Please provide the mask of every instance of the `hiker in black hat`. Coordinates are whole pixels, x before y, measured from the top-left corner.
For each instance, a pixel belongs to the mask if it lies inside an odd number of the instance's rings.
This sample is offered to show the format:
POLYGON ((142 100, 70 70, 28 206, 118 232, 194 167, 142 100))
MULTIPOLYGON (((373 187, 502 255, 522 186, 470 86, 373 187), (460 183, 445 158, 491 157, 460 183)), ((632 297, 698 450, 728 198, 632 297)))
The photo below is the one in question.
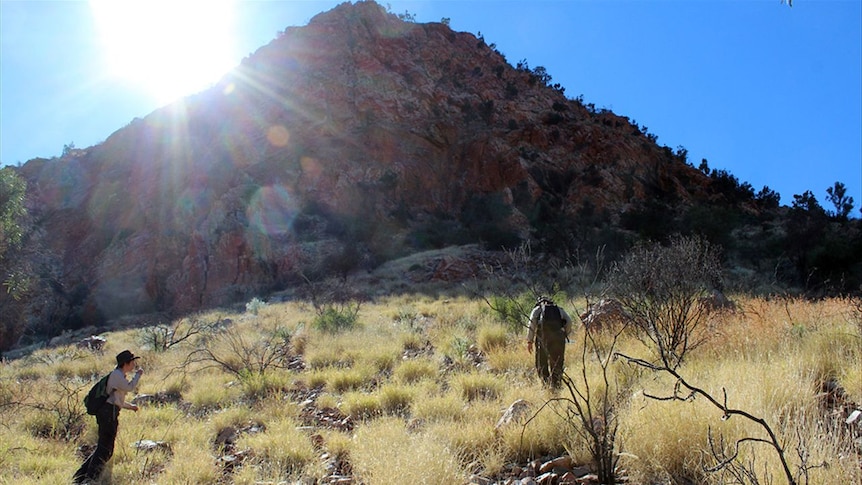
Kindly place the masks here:
POLYGON ((112 457, 118 428, 118 417, 121 409, 127 409, 138 412, 138 405, 125 402, 125 397, 128 392, 135 389, 143 372, 142 368, 136 368, 136 361, 140 358, 127 349, 116 355, 117 366, 110 374, 107 380, 108 399, 95 413, 98 429, 98 442, 95 450, 76 472, 72 482, 77 484, 98 479, 107 461, 112 457), (131 380, 127 380, 126 375, 134 370, 134 376, 131 380))
POLYGON ((550 298, 541 295, 537 300, 536 305, 531 312, 529 319, 529 327, 527 339, 527 346, 528 352, 532 352, 534 343, 536 348, 535 361, 537 372, 544 385, 556 389, 560 387, 564 365, 565 344, 571 329, 571 317, 560 307, 554 304, 550 298))

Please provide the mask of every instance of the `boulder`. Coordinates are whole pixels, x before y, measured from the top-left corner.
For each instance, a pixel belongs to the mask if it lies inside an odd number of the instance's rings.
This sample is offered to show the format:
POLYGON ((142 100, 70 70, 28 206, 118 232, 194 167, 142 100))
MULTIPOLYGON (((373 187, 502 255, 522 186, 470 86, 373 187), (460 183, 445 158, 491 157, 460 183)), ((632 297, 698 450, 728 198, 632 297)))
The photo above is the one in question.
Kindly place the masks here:
POLYGON ((520 423, 523 421, 532 407, 531 403, 523 399, 518 399, 511 404, 503 413, 496 424, 494 429, 498 429, 513 422, 520 423))
POLYGON ((631 318, 618 300, 612 299, 602 299, 597 302, 589 305, 584 312, 580 314, 580 318, 588 330, 599 330, 605 328, 609 328, 615 325, 627 323, 631 318))

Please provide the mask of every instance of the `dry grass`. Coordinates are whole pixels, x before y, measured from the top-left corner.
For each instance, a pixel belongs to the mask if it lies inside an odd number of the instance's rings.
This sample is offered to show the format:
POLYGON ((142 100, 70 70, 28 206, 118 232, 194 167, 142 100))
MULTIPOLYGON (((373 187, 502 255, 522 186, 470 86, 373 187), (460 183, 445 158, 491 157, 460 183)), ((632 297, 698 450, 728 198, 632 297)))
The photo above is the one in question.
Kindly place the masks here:
POLYGON ((363 483, 370 485, 386 485, 396 483, 426 484, 453 483, 464 483, 466 475, 459 456, 439 440, 432 439, 424 433, 409 433, 402 419, 386 418, 369 423, 360 429, 355 438, 355 445, 351 454, 355 473, 363 483))
MULTIPOLYGON (((578 439, 563 402, 540 406, 558 396, 541 388, 532 369, 533 356, 525 351, 523 329, 513 330, 499 323, 478 301, 455 297, 440 299, 417 295, 402 295, 363 305, 358 327, 339 333, 320 333, 307 325, 312 308, 302 301, 261 307, 257 316, 219 312, 195 316, 210 321, 232 320, 231 331, 253 342, 265 328, 283 327, 292 332, 291 349, 305 361, 306 370, 269 369, 239 377, 203 363, 184 364, 187 356, 212 337, 202 335, 158 353, 139 346, 139 331, 111 332, 103 356, 70 348, 45 349, 0 366, 0 484, 66 483, 81 461, 76 446, 96 442, 96 422, 84 413, 80 401, 93 379, 113 368, 112 356, 127 347, 144 355, 145 372, 139 394, 171 393, 182 397, 179 402, 143 406, 139 413, 123 412, 111 474, 115 483, 228 483, 247 484, 324 477, 321 453, 348 457, 358 480, 369 485, 391 483, 464 483, 471 472, 495 477, 510 464, 568 452, 582 464, 589 458, 585 443, 578 439), (337 408, 354 419, 356 427, 351 434, 328 428, 306 429, 301 421, 303 394, 293 395, 297 389, 314 389, 317 408, 337 408), (235 447, 250 457, 230 472, 222 469, 215 440, 220 431, 230 427, 258 431, 241 433, 235 447), (495 428, 504 409, 519 398, 532 403, 532 414, 517 423, 495 428), (66 439, 52 434, 62 424, 62 406, 77 406, 77 434, 66 439), (138 452, 131 445, 142 438, 169 443, 172 452, 138 452), (483 359, 477 368, 472 348, 480 350, 483 359)), ((690 383, 720 397, 726 392, 728 405, 764 418, 778 434, 793 467, 798 464, 797 449, 805 449, 809 465, 825 463, 829 466, 810 469, 811 483, 860 483, 862 476, 857 457, 822 409, 821 384, 830 378, 843 385, 849 399, 862 404, 862 337, 848 317, 847 302, 741 299, 738 312, 722 314, 711 321, 712 339, 691 354, 679 371, 690 383)), ((646 398, 644 392, 670 396, 675 382, 616 361, 610 368, 611 386, 622 397, 617 410, 623 464, 634 483, 727 483, 726 475, 704 473, 703 466, 714 463, 707 444, 708 433, 729 443, 746 436, 763 437, 762 429, 739 416, 723 421, 720 412, 701 398, 691 402, 660 402, 646 398)), ((762 444, 743 446, 742 458, 779 484, 783 476, 773 452, 762 444)), ((581 375, 581 329, 575 331, 567 348, 567 370, 581 375)), ((616 348, 627 355, 644 355, 644 344, 626 334, 616 348)), ((601 377, 593 360, 587 360, 587 379, 595 383, 601 377)))

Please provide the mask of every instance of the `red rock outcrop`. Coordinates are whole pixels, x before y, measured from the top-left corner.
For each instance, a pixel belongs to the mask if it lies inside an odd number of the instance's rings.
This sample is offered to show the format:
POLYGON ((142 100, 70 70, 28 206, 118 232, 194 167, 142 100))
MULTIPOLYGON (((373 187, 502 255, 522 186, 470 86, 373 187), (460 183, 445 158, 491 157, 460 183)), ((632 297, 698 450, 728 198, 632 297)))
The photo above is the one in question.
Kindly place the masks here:
POLYGON ((585 206, 614 220, 631 206, 660 193, 681 201, 708 197, 704 176, 644 134, 625 117, 595 111, 569 98, 525 66, 512 67, 500 53, 470 33, 456 32, 444 24, 403 22, 373 2, 356 2, 316 16, 305 27, 291 28, 250 56, 212 88, 134 120, 100 144, 59 159, 30 161, 19 170, 30 186, 28 205, 41 232, 41 271, 51 274, 52 285, 42 281, 25 301, 0 300, 3 310, 32 319, 39 300, 54 300, 52 321, 61 326, 97 325, 122 315, 157 311, 186 312, 243 300, 299 281, 300 276, 376 263, 417 247, 417 226, 463 225, 465 207, 483 208, 493 201, 505 209, 499 219, 486 222, 523 238, 529 236, 531 219, 540 201, 552 207, 558 217, 574 219, 585 206))

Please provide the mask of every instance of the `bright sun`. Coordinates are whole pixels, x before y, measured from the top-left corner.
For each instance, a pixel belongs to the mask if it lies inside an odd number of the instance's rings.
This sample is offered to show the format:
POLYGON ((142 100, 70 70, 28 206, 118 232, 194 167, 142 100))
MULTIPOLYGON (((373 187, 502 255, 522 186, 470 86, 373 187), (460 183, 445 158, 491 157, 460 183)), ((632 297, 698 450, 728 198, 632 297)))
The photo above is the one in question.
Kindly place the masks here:
POLYGON ((90 4, 100 36, 109 74, 137 85, 161 103, 167 103, 201 90, 216 82, 226 72, 237 64, 234 54, 233 15, 233 2, 229 0, 90 0, 90 4))

